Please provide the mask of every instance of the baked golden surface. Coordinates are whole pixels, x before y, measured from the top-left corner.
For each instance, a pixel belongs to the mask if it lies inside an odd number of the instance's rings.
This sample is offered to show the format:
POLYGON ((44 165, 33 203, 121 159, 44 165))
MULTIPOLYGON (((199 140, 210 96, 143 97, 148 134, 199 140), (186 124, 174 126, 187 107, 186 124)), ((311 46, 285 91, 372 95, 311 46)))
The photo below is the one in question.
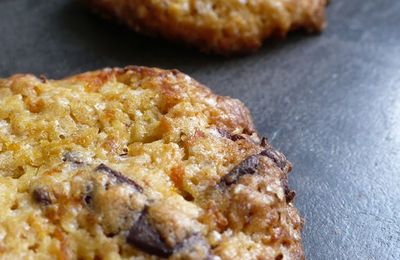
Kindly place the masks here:
POLYGON ((260 47, 265 39, 272 37, 284 37, 290 30, 301 29, 312 32, 319 32, 325 27, 325 7, 328 0, 83 0, 93 9, 107 16, 115 18, 125 23, 135 30, 154 35, 159 35, 173 41, 181 41, 199 48, 204 51, 218 53, 226 55, 253 51, 260 47))
POLYGON ((155 259, 165 257, 174 259, 303 259, 300 233, 302 221, 293 205, 294 192, 287 187, 287 175, 291 168, 290 163, 255 132, 248 110, 237 100, 215 95, 208 89, 180 72, 140 67, 128 67, 124 69, 107 69, 86 73, 61 80, 48 80, 30 75, 16 75, 0 81, 0 258, 5 259, 139 259, 155 259))

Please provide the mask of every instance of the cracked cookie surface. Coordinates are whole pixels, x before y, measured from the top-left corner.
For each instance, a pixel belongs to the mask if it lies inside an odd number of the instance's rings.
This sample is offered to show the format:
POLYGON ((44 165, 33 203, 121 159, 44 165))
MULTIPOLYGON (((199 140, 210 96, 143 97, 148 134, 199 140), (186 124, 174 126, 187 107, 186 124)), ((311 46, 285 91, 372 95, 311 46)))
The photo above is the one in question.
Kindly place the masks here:
POLYGON ((71 259, 161 259, 302 259, 301 233, 302 221, 293 205, 294 192, 287 187, 287 175, 291 168, 290 163, 264 139, 257 135, 248 111, 240 101, 215 95, 207 88, 180 72, 140 67, 129 67, 94 71, 59 80, 48 80, 30 75, 16 75, 6 79, 0 79, 0 195, 0 258, 71 259))

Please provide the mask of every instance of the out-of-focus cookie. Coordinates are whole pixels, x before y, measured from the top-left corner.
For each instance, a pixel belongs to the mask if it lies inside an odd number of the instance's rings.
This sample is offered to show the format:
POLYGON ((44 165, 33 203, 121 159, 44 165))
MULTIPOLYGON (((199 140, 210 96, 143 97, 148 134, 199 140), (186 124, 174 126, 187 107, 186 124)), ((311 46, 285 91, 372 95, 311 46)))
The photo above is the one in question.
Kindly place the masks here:
POLYGON ((195 0, 86 0, 82 0, 89 6, 97 12, 109 17, 115 18, 137 31, 152 35, 159 35, 170 40, 184 43, 195 46, 206 52, 212 52, 227 55, 237 53, 244 53, 253 51, 259 48, 265 39, 272 37, 284 37, 290 30, 303 29, 310 32, 319 32, 325 27, 325 7, 328 0, 195 0))

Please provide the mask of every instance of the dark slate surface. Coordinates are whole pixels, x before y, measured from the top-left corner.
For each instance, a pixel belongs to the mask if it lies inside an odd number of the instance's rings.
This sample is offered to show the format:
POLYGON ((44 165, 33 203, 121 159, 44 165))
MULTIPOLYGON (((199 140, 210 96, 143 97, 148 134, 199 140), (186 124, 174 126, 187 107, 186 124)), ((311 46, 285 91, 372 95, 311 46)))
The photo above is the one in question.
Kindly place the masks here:
POLYGON ((253 113, 259 132, 268 136, 274 145, 283 151, 294 164, 294 172, 289 181, 298 193, 296 204, 306 220, 303 236, 307 259, 400 259, 400 14, 400 0, 334 0, 328 9, 329 27, 321 36, 306 36, 299 33, 289 37, 288 41, 268 44, 255 55, 228 59, 204 55, 189 49, 137 35, 120 26, 110 24, 82 10, 78 5, 67 0, 0 0, 0 76, 29 72, 55 78, 106 66, 145 65, 180 69, 206 84, 218 93, 239 98, 247 104, 253 113))

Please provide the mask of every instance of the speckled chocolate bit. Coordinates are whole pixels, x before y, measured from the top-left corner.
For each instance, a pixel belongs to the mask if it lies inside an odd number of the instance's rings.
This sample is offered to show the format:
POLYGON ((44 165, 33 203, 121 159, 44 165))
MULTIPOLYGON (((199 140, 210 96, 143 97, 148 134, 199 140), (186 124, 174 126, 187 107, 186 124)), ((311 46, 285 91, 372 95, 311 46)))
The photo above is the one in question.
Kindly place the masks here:
POLYGON ((245 139, 244 137, 238 134, 233 134, 233 135, 226 130, 224 129, 218 128, 218 131, 221 135, 222 136, 233 141, 242 140, 240 139, 245 139))
POLYGON ((226 175, 222 178, 219 185, 221 186, 222 185, 229 186, 237 182, 241 176, 248 174, 254 174, 256 171, 258 166, 259 160, 258 156, 257 155, 253 155, 248 157, 237 166, 234 168, 226 175))
POLYGON ((245 139, 243 136, 236 134, 233 135, 232 134, 230 139, 233 141, 235 141, 245 139))
POLYGON ((39 77, 39 79, 40 79, 42 83, 47 83, 47 79, 45 75, 41 74, 39 77))
POLYGON ((286 159, 284 155, 273 148, 270 147, 260 153, 260 155, 265 156, 271 159, 279 168, 283 170, 285 167, 287 163, 286 159))
POLYGON ((124 148, 121 154, 118 155, 120 156, 124 156, 128 155, 128 148, 124 148))
POLYGON ((84 199, 85 203, 88 205, 90 205, 91 204, 93 199, 92 194, 86 194, 83 199, 84 199))
POLYGON ((84 201, 86 205, 91 205, 93 200, 93 186, 91 185, 87 185, 86 188, 85 195, 83 197, 83 201, 84 201))
POLYGON ((265 148, 267 148, 268 144, 269 146, 268 139, 266 137, 262 137, 262 139, 260 145, 265 148))
POLYGON ((296 194, 295 191, 291 190, 289 187, 287 176, 284 176, 286 177, 281 179, 281 183, 282 183, 286 200, 287 203, 290 203, 294 199, 296 194))
POLYGON ((132 245, 149 254, 154 255, 161 257, 168 257, 173 253, 173 249, 169 248, 164 242, 161 237, 158 231, 149 223, 148 218, 148 211, 146 207, 139 218, 135 223, 132 228, 131 228, 127 237, 127 242, 132 245))
POLYGON ((44 206, 48 206, 48 205, 52 204, 52 200, 51 200, 49 192, 46 189, 42 188, 35 188, 32 193, 32 198, 38 203, 44 206))
POLYGON ((112 169, 106 165, 102 163, 101 164, 97 166, 95 170, 98 171, 104 172, 111 176, 115 178, 117 182, 121 183, 125 183, 131 185, 136 188, 137 191, 142 192, 143 192, 143 188, 138 184, 132 180, 125 176, 121 173, 117 171, 112 169))
POLYGON ((79 158, 79 154, 75 152, 65 152, 62 157, 63 162, 70 162, 79 165, 83 164, 85 162, 81 159, 83 158, 79 158))

